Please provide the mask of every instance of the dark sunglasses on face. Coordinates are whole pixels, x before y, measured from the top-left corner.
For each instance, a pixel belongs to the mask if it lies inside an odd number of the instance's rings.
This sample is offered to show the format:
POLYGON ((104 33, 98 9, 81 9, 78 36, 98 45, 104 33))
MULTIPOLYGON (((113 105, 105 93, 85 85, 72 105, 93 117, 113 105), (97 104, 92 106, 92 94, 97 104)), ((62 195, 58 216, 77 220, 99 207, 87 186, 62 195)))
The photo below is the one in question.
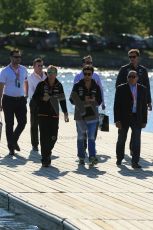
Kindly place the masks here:
POLYGON ((89 65, 87 64, 92 64, 92 62, 91 61, 88 61, 84 63, 86 64, 89 65))
POLYGON ((134 75, 129 75, 128 78, 130 78, 134 79, 138 76, 134 75))
POLYGON ((55 70, 48 70, 47 73, 49 75, 53 74, 57 74, 57 71, 55 70))
POLYGON ((84 72, 84 76, 91 76, 93 74, 91 73, 84 72))
POLYGON ((132 59, 134 59, 138 56, 134 55, 136 56, 129 56, 130 59, 134 58, 132 59))
POLYGON ((38 67, 42 67, 44 66, 40 64, 39 66, 38 64, 38 67))

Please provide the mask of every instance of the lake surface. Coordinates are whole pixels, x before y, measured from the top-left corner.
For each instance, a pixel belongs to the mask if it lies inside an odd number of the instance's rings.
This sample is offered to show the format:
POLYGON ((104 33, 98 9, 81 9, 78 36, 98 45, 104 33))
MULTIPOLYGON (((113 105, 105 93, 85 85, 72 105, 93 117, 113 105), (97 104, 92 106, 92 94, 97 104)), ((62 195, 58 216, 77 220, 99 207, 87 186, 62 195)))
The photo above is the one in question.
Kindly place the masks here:
MULTIPOLYGON (((118 71, 111 70, 107 70, 103 71, 95 70, 95 72, 99 73, 100 76, 104 87, 104 91, 105 101, 106 106, 105 113, 109 115, 111 125, 112 124, 114 123, 113 118, 113 107, 115 91, 115 87, 116 77, 118 73, 118 71)), ((73 86, 73 81, 75 76, 80 70, 69 69, 65 69, 61 68, 58 72, 59 73, 58 78, 63 85, 67 100, 68 108, 69 112, 73 114, 74 108, 69 101, 69 97, 73 86)), ((153 132, 153 112, 149 112, 148 115, 148 123, 145 129, 142 130, 149 132, 153 132)), ((149 75, 151 91, 152 99, 153 97, 153 71, 149 71, 149 75)))
POLYGON ((9 212, 2 208, 0 208, 0 230, 42 230, 36 226, 35 226, 31 224, 31 225, 23 221, 19 221, 17 216, 10 212, 9 212))
MULTIPOLYGON (((104 87, 104 92, 106 107, 106 111, 105 109, 106 114, 108 114, 110 118, 110 123, 113 124, 113 107, 115 91, 115 86, 116 78, 118 71, 113 70, 109 70, 101 71, 97 69, 97 71, 95 68, 95 72, 99 73, 100 76, 104 87)), ((58 73, 58 78, 63 85, 67 100, 67 102, 69 113, 73 113, 74 112, 74 108, 69 101, 69 97, 73 86, 73 81, 76 74, 82 70, 79 69, 59 68, 58 73)), ((148 123, 145 129, 142 130, 149 132, 153 132, 153 112, 149 112, 148 115, 148 123)), ((153 99, 153 70, 150 70, 149 73, 149 77, 150 81, 151 93, 153 99)), ((31 68, 28 69, 28 70, 30 74, 33 70, 31 68)))
MULTIPOLYGON (((104 91, 106 107, 106 114, 108 114, 110 118, 110 123, 114 124, 113 123, 113 106, 115 91, 115 84, 116 78, 118 71, 111 70, 103 71, 97 71, 99 70, 95 71, 98 72, 101 78, 102 82, 104 86, 104 91)), ((16 219, 15 215, 12 214, 0 208, 0 229, 5 230, 38 230, 40 229, 36 226, 30 225, 26 223, 20 221, 16 219)), ((74 108, 69 101, 69 97, 73 86, 73 82, 75 75, 81 70, 77 69, 73 69, 59 68, 58 73, 58 78, 63 85, 67 100, 67 102, 69 113, 73 113, 74 109, 74 108)), ((149 132, 153 132, 153 112, 150 112, 148 118, 148 122, 147 127, 143 130, 149 132)), ((153 99, 153 71, 149 71, 150 84, 152 97, 153 99)), ((29 73, 31 73, 33 69, 29 69, 29 73)))

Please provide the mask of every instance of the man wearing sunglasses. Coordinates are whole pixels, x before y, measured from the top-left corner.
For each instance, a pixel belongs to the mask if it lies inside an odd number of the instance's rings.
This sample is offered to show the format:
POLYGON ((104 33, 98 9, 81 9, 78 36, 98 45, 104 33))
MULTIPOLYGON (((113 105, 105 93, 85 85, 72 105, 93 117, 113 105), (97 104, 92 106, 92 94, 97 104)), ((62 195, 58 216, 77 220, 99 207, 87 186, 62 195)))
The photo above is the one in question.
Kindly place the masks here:
POLYGON ((6 136, 8 145, 9 153, 10 155, 14 155, 15 151, 15 150, 20 151, 20 148, 17 142, 22 132, 25 127, 27 120, 26 96, 27 96, 27 68, 22 65, 20 65, 21 61, 21 54, 19 50, 12 50, 10 53, 10 59, 11 61, 9 65, 4 68, 1 72, 0 77, 0 109, 2 110, 3 107, 6 126, 6 136), (15 129, 13 129, 14 123, 14 117, 15 117, 17 121, 17 125, 15 129), (2 97, 2 101, 1 103, 1 99, 2 97), (2 96, 3 93, 3 98, 2 96))
POLYGON ((70 97, 70 102, 75 105, 75 110, 74 119, 76 120, 77 136, 77 155, 79 158, 79 164, 84 165, 85 163, 85 157, 84 144, 85 134, 87 134, 88 144, 89 160, 89 164, 92 166, 98 163, 98 159, 96 158, 95 141, 95 136, 98 119, 98 111, 97 107, 102 103, 102 100, 100 88, 92 78, 94 70, 94 68, 90 65, 85 65, 83 68, 83 79, 78 82, 79 83, 74 84, 70 97))
POLYGON ((119 71, 116 81, 116 88, 119 85, 127 82, 127 75, 130 70, 135 70, 137 72, 138 76, 138 83, 142 84, 142 85, 146 86, 147 90, 147 100, 148 110, 152 110, 152 103, 151 99, 150 84, 147 69, 143 66, 139 64, 139 61, 140 53, 138 49, 130 49, 128 53, 129 60, 129 64, 122 66, 119 71))
POLYGON ((116 154, 117 160, 116 162, 117 166, 120 166, 124 157, 125 144, 127 137, 127 133, 130 126, 132 130, 131 144, 131 147, 133 151, 131 163, 134 169, 141 168, 139 164, 140 155, 141 135, 141 129, 145 127, 147 122, 147 92, 146 87, 137 83, 139 78, 137 72, 133 70, 130 70, 127 76, 127 83, 122 84, 118 86, 117 87, 114 102, 114 121, 118 130, 118 138, 116 146, 116 154))
POLYGON ((30 109, 30 122, 31 126, 30 130, 32 149, 34 151, 38 151, 39 138, 38 137, 38 117, 37 112, 38 114, 38 109, 36 104, 34 100, 32 100, 32 97, 39 82, 44 81, 46 78, 47 77, 44 71, 43 70, 43 60, 40 58, 35 58, 33 62, 33 70, 32 74, 28 77, 28 96, 30 100, 30 105, 29 103, 30 109))
POLYGON ((47 167, 51 164, 51 160, 52 150, 57 140, 58 135, 59 119, 59 104, 61 107, 62 111, 64 114, 64 118, 65 122, 69 122, 66 100, 63 87, 59 80, 57 78, 57 67, 53 66, 54 65, 49 65, 47 69, 47 77, 44 81, 40 82, 39 82, 33 95, 32 101, 33 100, 34 100, 38 107, 38 119, 40 134, 41 155, 42 157, 41 161, 42 163, 42 167, 47 167))
MULTIPOLYGON (((95 80, 96 83, 100 88, 102 100, 101 106, 102 110, 105 110, 104 92, 103 85, 99 75, 94 71, 92 75, 92 79, 95 80)), ((93 63, 92 56, 90 55, 83 57, 82 62, 82 66, 83 68, 86 64, 87 65, 93 66, 93 63)), ((84 78, 84 75, 82 70, 80 73, 75 76, 74 80, 74 84, 78 83, 78 82, 84 78)), ((84 144, 84 150, 86 153, 87 145, 87 137, 85 133, 84 144)), ((98 121, 97 124, 95 135, 95 139, 96 139, 98 130, 98 121)))
MULTIPOLYGON (((95 72, 93 72, 92 79, 96 81, 95 82, 99 85, 101 91, 102 101, 101 105, 103 110, 105 109, 104 93, 103 85, 99 75, 95 72)), ((92 56, 90 55, 83 57, 82 62, 82 67, 86 66, 84 65, 89 65, 93 66, 93 63, 92 56)), ((74 80, 74 84, 75 84, 84 78, 83 71, 80 72, 80 73, 75 76, 74 80)))
MULTIPOLYGON (((119 71, 116 81, 116 87, 119 85, 127 82, 127 75, 130 70, 134 70, 137 72, 138 78, 138 83, 142 84, 142 85, 146 86, 147 90, 147 104, 148 110, 152 111, 152 102, 151 97, 150 84, 147 69, 143 66, 139 64, 139 59, 140 53, 138 49, 130 49, 128 53, 129 60, 129 64, 122 66, 119 71)), ((133 152, 133 151, 131 147, 131 140, 130 142, 130 147, 129 145, 130 151, 131 156, 133 152)), ((132 134, 131 132, 131 139, 132 139, 133 132, 132 134)))

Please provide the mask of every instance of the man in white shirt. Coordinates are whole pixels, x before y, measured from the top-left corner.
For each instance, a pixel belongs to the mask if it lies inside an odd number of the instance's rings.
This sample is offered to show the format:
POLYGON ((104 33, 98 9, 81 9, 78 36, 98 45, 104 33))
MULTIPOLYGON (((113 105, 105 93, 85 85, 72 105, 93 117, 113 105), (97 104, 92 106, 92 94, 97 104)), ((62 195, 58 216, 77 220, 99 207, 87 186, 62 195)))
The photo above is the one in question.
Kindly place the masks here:
POLYGON ((31 142, 33 151, 38 151, 39 138, 38 137, 38 122, 37 107, 34 101, 33 99, 32 101, 32 97, 39 82, 43 81, 46 79, 46 75, 43 71, 43 60, 40 58, 35 58, 33 62, 33 67, 34 71, 33 72, 28 78, 28 94, 30 101, 30 117, 31 127, 30 131, 31 137, 31 142))
MULTIPOLYGON (((93 72, 92 79, 95 80, 96 84, 100 87, 102 99, 102 103, 101 104, 102 110, 105 110, 104 92, 102 83, 100 77, 97 73, 93 72)), ((91 55, 90 55, 83 57, 82 62, 82 64, 83 68, 86 65, 91 65, 91 66, 93 65, 93 61, 91 55)), ((84 75, 82 70, 80 73, 75 76, 74 80, 74 84, 75 84, 80 81, 80 80, 84 78, 84 75)), ((86 152, 87 144, 87 138, 85 135, 84 142, 84 149, 86 152)), ((98 126, 98 122, 97 125, 95 136, 95 140, 97 136, 98 126)))
POLYGON ((10 155, 14 155, 15 151, 15 150, 20 151, 20 148, 17 142, 27 122, 27 111, 26 104, 27 100, 26 99, 27 93, 26 89, 27 77, 27 68, 22 65, 20 65, 21 59, 21 54, 19 50, 12 50, 10 53, 10 60, 11 60, 10 64, 5 67, 1 72, 0 77, 0 110, 2 110, 3 108, 6 126, 6 135, 8 147, 10 152, 9 153, 10 155), (14 117, 16 117, 17 122, 17 126, 13 131, 14 121, 14 117))

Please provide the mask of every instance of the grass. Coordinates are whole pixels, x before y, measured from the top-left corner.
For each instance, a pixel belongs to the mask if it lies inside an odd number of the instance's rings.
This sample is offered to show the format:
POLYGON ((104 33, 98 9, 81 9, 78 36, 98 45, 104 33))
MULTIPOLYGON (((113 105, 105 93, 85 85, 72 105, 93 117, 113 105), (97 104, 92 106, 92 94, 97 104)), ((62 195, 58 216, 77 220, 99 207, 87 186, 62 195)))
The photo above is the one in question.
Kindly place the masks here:
MULTIPOLYGON (((117 68, 122 65, 127 63, 128 61, 127 51, 121 50, 109 49, 105 49, 100 51, 90 52, 90 53, 84 50, 80 49, 73 49, 63 48, 55 50, 56 51, 50 50, 37 50, 33 48, 27 47, 20 47, 6 46, 0 49, 0 65, 7 65, 9 62, 9 52, 14 48, 19 48, 23 54, 22 57, 23 55, 22 63, 25 65, 32 65, 34 58, 38 57, 42 57, 44 61, 45 65, 52 64, 60 66, 71 67, 77 67, 81 66, 81 61, 82 57, 91 54, 93 58, 94 62, 97 67, 112 68, 117 68)), ((141 56, 142 56, 142 63, 148 67, 153 69, 153 51, 149 50, 145 50, 141 56)))

